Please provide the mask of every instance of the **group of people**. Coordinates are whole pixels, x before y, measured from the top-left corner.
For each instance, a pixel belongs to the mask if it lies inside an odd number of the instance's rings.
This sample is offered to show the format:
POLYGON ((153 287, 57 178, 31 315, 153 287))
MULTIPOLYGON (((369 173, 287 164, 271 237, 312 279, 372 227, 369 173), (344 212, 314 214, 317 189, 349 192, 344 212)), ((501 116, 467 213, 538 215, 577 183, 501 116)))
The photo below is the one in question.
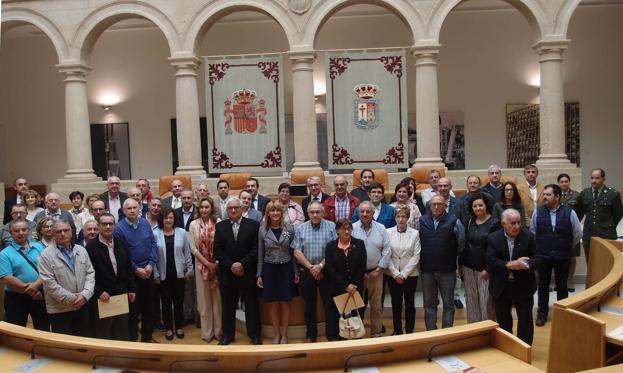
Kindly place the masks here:
POLYGON ((426 330, 436 329, 439 297, 442 301, 441 327, 450 327, 454 324, 455 292, 463 281, 468 322, 496 319, 502 328, 512 332, 511 307, 516 307, 519 339, 533 343, 533 296, 538 287, 537 326, 547 321, 551 275, 554 270, 558 300, 573 292, 573 274, 582 238, 588 260, 590 237, 616 238, 616 226, 623 215, 620 193, 604 184, 605 172, 601 169, 591 170, 591 187, 579 193, 569 189, 570 175, 558 175, 558 184, 543 185, 537 181, 538 169, 533 165, 525 166, 523 183, 502 182, 501 168, 491 165, 484 185, 476 174, 466 179, 467 194, 455 198, 451 180, 436 170, 429 171, 429 186, 418 195, 415 179, 405 178, 395 188, 391 203, 386 203, 384 186, 374 181, 374 172, 368 168, 360 172, 361 186, 350 190, 343 174, 333 177, 334 195, 323 193, 320 177, 312 176, 307 181, 309 194, 300 205, 291 199, 289 183, 279 185, 275 201, 259 194, 259 180, 250 177, 243 192, 231 197, 227 180, 221 179, 216 183, 217 195, 210 197, 207 184, 201 183, 193 190, 185 189, 181 180, 171 182, 171 197, 162 199, 152 195, 147 179, 141 179, 123 194, 118 177, 109 177, 106 193, 86 197, 80 192, 71 192, 72 210, 61 209, 59 194, 48 192, 41 207, 39 197, 22 177, 15 181, 16 197, 6 201, 0 260, 0 278, 6 287, 5 304, 6 321, 24 326, 30 314, 34 328, 69 334, 124 340, 154 342, 153 327, 163 327, 166 339, 184 338, 184 324, 196 316, 202 339, 226 345, 235 341, 235 313, 242 300, 247 334, 253 344, 262 344, 258 302, 267 302, 273 329, 273 343, 287 343, 291 300, 300 293, 305 303, 306 340, 314 343, 318 337, 316 308, 319 294, 324 308, 327 340, 340 340, 338 322, 341 314, 332 297, 359 292, 369 308, 371 337, 378 337, 385 333, 382 316, 386 288, 391 296, 393 335, 415 332, 415 294, 419 279, 422 290, 426 330), (114 295, 128 297, 130 313, 100 319, 98 309, 114 295))

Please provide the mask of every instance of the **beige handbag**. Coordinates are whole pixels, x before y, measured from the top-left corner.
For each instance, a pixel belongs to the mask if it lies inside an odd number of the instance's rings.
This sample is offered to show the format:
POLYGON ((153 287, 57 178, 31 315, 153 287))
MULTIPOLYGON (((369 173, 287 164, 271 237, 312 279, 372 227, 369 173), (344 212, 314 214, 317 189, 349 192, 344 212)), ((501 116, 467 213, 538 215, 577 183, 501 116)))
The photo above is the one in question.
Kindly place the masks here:
POLYGON ((340 316, 339 323, 339 334, 342 338, 349 339, 355 339, 364 337, 366 332, 364 324, 356 308, 354 311, 355 314, 345 318, 345 310, 348 303, 354 296, 351 294, 345 304, 340 316))

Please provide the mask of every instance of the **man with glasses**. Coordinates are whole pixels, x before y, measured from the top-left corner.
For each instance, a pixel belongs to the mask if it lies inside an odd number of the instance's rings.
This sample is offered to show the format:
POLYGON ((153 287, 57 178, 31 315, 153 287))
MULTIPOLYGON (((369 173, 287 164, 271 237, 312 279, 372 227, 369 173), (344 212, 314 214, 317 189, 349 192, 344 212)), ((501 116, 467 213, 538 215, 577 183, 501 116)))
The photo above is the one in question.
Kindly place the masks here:
POLYGON ((21 204, 25 205, 25 201, 23 197, 25 193, 29 188, 28 182, 25 178, 19 177, 15 179, 13 187, 17 195, 13 197, 6 198, 4 205, 3 224, 8 224, 11 219, 11 213, 13 205, 21 204))
POLYGON ((302 207, 306 222, 310 219, 307 211, 310 203, 314 201, 324 203, 330 196, 322 191, 321 185, 321 181, 320 177, 316 176, 312 176, 307 179, 307 187, 310 194, 302 200, 302 207))
POLYGON ((53 227, 54 243, 45 248, 39 259, 38 268, 43 284, 46 308, 50 318, 52 332, 80 336, 88 336, 89 330, 89 316, 87 303, 93 294, 95 282, 95 273, 85 248, 76 244, 72 244, 72 231, 70 225, 65 220, 57 220, 53 227))
MULTIPOLYGON (((324 213, 323 205, 318 201, 314 201, 309 204, 308 209, 310 220, 300 225, 296 230, 291 246, 300 268, 300 283, 305 306, 306 335, 309 342, 316 342, 317 338, 316 304, 317 300, 317 294, 319 290, 325 310, 325 315, 330 315, 334 313, 334 304, 331 295, 331 285, 323 275, 325 252, 326 245, 330 242, 337 239, 337 235, 334 223, 323 219, 324 213)), ((338 331, 337 325, 332 324, 338 321, 328 316, 325 324, 328 341, 338 340, 339 335, 331 335, 332 331, 338 331)))
POLYGON ((444 197, 440 195, 434 195, 430 201, 430 209, 420 220, 420 240, 421 244, 420 265, 426 329, 431 330, 437 329, 436 321, 437 317, 438 295, 441 295, 443 305, 442 328, 453 327, 455 308, 453 302, 453 297, 456 279, 457 259, 464 247, 465 235, 463 226, 455 215, 446 212, 447 203, 444 197))
POLYGON ((56 193, 52 192, 45 195, 45 209, 37 214, 34 219, 34 222, 37 223, 44 217, 48 217, 56 221, 63 220, 69 224, 72 230, 72 240, 76 241, 75 240, 76 236, 76 228, 73 219, 72 215, 66 210, 60 208, 60 196, 56 193))
MULTIPOLYGON (((11 207, 10 214, 10 221, 3 226, 1 236, 2 245, 0 249, 9 246, 13 243, 13 239, 12 234, 10 227, 10 222, 19 220, 26 219, 27 215, 27 209, 25 205, 21 204, 16 204, 11 207)), ((26 220, 29 228, 29 235, 30 239, 34 240, 36 235, 36 223, 31 221, 26 220)))
POLYGON ((324 218, 333 222, 334 223, 343 218, 351 220, 355 210, 361 201, 347 191, 348 182, 343 175, 337 175, 334 179, 334 188, 335 194, 327 199, 324 203, 324 218))
POLYGON ((116 221, 119 221, 118 211, 122 207, 124 203, 127 198, 127 196, 124 192, 120 192, 121 180, 116 176, 110 176, 107 180, 107 191, 101 194, 100 198, 105 204, 106 209, 115 217, 116 221))

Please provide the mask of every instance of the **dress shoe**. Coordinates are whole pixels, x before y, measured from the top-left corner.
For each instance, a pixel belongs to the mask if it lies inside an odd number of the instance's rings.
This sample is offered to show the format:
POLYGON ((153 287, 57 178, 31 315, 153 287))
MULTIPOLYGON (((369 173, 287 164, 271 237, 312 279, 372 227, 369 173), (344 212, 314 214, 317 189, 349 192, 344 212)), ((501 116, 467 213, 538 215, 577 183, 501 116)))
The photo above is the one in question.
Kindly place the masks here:
POLYGON ((182 329, 178 329, 177 331, 176 329, 176 337, 179 339, 184 339, 185 335, 183 330, 182 329))
POLYGON ((547 314, 542 313, 538 313, 537 318, 535 324, 537 326, 542 326, 546 323, 547 319, 547 314))
POLYGON ((252 339, 251 337, 252 344, 255 345, 262 345, 263 343, 261 339, 262 338, 257 337, 253 337, 252 339))
POLYGON ((573 293, 571 292, 575 292, 575 288, 568 288, 568 292, 573 293))
POLYGON ((454 301, 454 305, 456 309, 463 309, 464 307, 464 306, 461 300, 459 299, 455 299, 454 301))
POLYGON ((401 335, 404 333, 401 331, 394 331, 391 335, 393 336, 397 335, 401 335))
POLYGON ((310 337, 308 338, 307 339, 307 343, 315 343, 317 342, 317 338, 315 337, 310 337))
POLYGON ((171 330, 167 330, 165 334, 165 339, 170 341, 174 339, 173 331, 171 330))
POLYGON ((222 337, 219 342, 218 345, 229 345, 232 341, 228 338, 222 337))

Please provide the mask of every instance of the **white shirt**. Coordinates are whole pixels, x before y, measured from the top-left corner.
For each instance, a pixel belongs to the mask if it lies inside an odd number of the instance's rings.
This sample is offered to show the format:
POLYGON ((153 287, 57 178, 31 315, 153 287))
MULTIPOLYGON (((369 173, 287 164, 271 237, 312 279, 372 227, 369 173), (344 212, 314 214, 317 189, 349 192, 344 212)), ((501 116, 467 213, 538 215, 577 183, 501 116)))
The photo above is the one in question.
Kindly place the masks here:
POLYGON ((173 196, 172 199, 171 204, 171 208, 174 209, 180 208, 182 205, 181 197, 177 197, 173 196))
POLYGON ((121 207, 121 204, 120 199, 118 194, 116 198, 114 198, 109 195, 109 212, 115 217, 115 221, 118 222, 119 220, 118 212, 121 207))

